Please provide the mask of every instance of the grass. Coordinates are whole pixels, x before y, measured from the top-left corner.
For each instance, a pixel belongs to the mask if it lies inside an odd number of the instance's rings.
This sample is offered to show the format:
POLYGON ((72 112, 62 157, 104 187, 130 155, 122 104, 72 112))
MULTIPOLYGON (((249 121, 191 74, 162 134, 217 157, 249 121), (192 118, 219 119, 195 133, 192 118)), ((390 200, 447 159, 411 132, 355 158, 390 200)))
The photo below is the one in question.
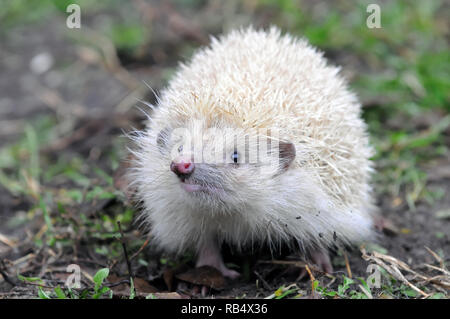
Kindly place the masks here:
MULTIPOLYGON (((414 210, 418 202, 425 201, 431 204, 444 195, 443 191, 428 188, 424 164, 449 153, 444 134, 450 126, 450 63, 450 53, 448 49, 446 24, 447 16, 442 9, 443 1, 422 1, 412 5, 404 0, 381 3, 382 29, 369 29, 365 27, 367 0, 353 4, 343 1, 313 5, 306 2, 286 0, 259 0, 254 7, 255 14, 272 12, 271 22, 291 33, 307 37, 311 43, 323 50, 334 60, 347 64, 343 69, 350 68, 352 89, 357 92, 364 104, 364 117, 368 123, 372 142, 376 150, 375 160, 378 172, 375 177, 376 189, 379 196, 385 196, 407 203, 410 210, 414 210), (440 120, 430 121, 424 127, 418 122, 434 115, 440 120)), ((10 220, 15 227, 38 220, 44 227, 32 236, 36 247, 71 247, 77 237, 101 240, 94 251, 108 259, 122 258, 120 241, 107 241, 118 237, 117 220, 129 228, 135 211, 121 207, 95 210, 95 204, 103 200, 114 200, 120 203, 124 202, 124 195, 114 189, 112 175, 121 156, 122 143, 115 141, 103 163, 87 162, 82 154, 69 150, 55 156, 41 152, 43 147, 60 138, 63 125, 55 116, 44 116, 27 122, 22 138, 0 148, 0 183, 10 194, 28 204, 25 214, 10 220), (88 212, 78 211, 81 206, 92 207, 88 212), (65 233, 67 229, 71 230, 70 236, 65 233)), ((155 31, 144 27, 135 8, 117 1, 110 0, 99 3, 91 1, 69 1, 81 4, 87 22, 102 12, 108 17, 97 25, 98 32, 111 39, 117 50, 135 56, 150 43, 155 31)), ((411 298, 418 297, 415 291, 383 272, 383 286, 374 290, 369 287, 363 278, 351 279, 344 276, 337 279, 339 283, 334 290, 318 281, 314 281, 313 286, 316 292, 325 298, 411 298)), ((49 1, 37 4, 20 0, 4 3, 0 14, 1 36, 16 28, 24 28, 55 16, 64 17, 65 1, 49 1)), ((94 275, 95 283, 89 293, 69 291, 58 286, 51 291, 40 288, 38 294, 40 298, 91 298, 109 296, 111 292, 102 285, 108 274, 106 268, 94 275)), ((293 286, 282 286, 273 293, 273 298, 282 299, 304 295, 305 291, 293 286)), ((201 7, 197 1, 181 1, 183 6, 201 7)), ((129 249, 136 250, 143 244, 138 239, 129 249)), ((27 278, 21 275, 20 280, 40 282, 39 278, 27 278)), ((429 298, 444 298, 443 294, 435 293, 429 298)), ((172 263, 161 258, 160 263, 172 263)))
MULTIPOLYGON (((316 296, 327 299, 381 299, 407 299, 421 297, 416 291, 408 286, 398 281, 387 273, 383 268, 379 268, 381 273, 381 285, 377 288, 367 283, 370 277, 365 279, 361 277, 353 279, 343 275, 339 278, 334 278, 331 283, 324 284, 319 280, 313 280, 313 291, 316 296), (329 287, 337 281, 338 283, 335 289, 329 287)), ((286 286, 282 286, 267 298, 272 299, 294 298, 295 299, 308 296, 312 293, 293 285, 286 286)), ((438 299, 445 298, 445 294, 441 292, 432 292, 427 299, 438 299)), ((426 291, 427 287, 419 287, 426 291)))

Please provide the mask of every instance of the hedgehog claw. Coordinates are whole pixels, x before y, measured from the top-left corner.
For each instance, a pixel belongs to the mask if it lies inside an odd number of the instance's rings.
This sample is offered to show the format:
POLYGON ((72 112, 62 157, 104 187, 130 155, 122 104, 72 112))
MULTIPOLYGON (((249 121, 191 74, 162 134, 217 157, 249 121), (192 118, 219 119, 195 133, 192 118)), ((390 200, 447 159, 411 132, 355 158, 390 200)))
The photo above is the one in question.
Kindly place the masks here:
POLYGON ((240 273, 236 271, 226 268, 228 267, 223 266, 223 269, 219 269, 223 275, 223 276, 227 277, 231 279, 235 279, 239 277, 240 275, 240 273))

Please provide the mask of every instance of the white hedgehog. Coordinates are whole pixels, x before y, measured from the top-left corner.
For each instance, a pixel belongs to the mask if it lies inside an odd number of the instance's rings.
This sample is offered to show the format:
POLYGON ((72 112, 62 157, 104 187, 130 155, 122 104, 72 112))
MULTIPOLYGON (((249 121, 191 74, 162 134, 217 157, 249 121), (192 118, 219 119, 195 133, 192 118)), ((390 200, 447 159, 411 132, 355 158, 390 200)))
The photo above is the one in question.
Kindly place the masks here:
POLYGON ((278 245, 282 243, 295 243, 325 271, 332 272, 327 250, 339 244, 350 244, 372 239, 374 207, 369 182, 373 168, 370 159, 373 151, 369 144, 365 124, 361 118, 361 107, 355 95, 350 92, 345 81, 339 75, 339 68, 328 65, 323 55, 304 40, 281 34, 277 28, 273 27, 267 31, 250 28, 234 31, 217 39, 213 38, 209 47, 199 50, 188 64, 183 63, 158 100, 158 105, 153 110, 148 128, 133 138, 137 145, 128 175, 128 179, 143 207, 143 216, 157 245, 169 252, 180 253, 190 250, 197 254, 197 266, 209 265, 217 268, 226 276, 234 278, 238 273, 225 267, 220 251, 223 242, 239 249, 256 244, 278 245), (218 151, 220 161, 207 161, 205 155, 218 151))

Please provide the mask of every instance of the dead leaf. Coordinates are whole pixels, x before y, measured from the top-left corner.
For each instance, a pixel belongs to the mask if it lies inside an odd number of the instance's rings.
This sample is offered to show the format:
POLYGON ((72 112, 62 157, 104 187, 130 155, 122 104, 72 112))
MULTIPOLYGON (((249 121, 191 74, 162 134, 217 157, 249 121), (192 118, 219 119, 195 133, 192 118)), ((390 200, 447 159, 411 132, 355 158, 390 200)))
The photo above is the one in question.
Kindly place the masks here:
MULTIPOLYGON (((141 278, 134 278, 133 282, 137 293, 141 294, 145 294, 154 293, 158 292, 158 289, 151 285, 145 280, 141 278)), ((115 294, 123 294, 125 295, 130 293, 130 285, 126 282, 119 285, 111 287, 111 291, 112 289, 115 294)), ((125 280, 130 279, 127 277, 119 277, 113 274, 108 276, 108 281, 112 284, 118 283, 125 280)))
POLYGON ((135 288, 138 292, 147 293, 153 293, 158 291, 155 287, 151 285, 145 280, 141 278, 134 278, 134 284, 135 288))
POLYGON ((175 275, 176 278, 183 281, 197 285, 207 286, 216 289, 222 289, 225 284, 225 279, 219 270, 213 267, 207 266, 201 266, 203 267, 194 268, 187 271, 181 274, 175 275))
POLYGON ((16 246, 13 240, 12 240, 4 235, 0 233, 0 242, 1 242, 10 247, 13 248, 16 246))
POLYGON ((155 298, 156 299, 189 299, 189 297, 185 295, 182 295, 176 292, 162 292, 158 293, 154 293, 152 294, 155 298))

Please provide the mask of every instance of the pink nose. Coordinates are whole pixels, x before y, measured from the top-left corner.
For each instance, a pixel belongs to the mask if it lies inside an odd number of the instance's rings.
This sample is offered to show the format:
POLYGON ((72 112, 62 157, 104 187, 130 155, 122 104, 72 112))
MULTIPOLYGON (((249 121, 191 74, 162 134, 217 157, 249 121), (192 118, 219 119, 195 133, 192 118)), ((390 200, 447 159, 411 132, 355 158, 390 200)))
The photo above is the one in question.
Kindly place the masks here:
POLYGON ((171 171, 173 171, 178 177, 183 178, 187 178, 194 171, 195 165, 191 161, 183 159, 177 162, 173 161, 170 166, 171 171))

